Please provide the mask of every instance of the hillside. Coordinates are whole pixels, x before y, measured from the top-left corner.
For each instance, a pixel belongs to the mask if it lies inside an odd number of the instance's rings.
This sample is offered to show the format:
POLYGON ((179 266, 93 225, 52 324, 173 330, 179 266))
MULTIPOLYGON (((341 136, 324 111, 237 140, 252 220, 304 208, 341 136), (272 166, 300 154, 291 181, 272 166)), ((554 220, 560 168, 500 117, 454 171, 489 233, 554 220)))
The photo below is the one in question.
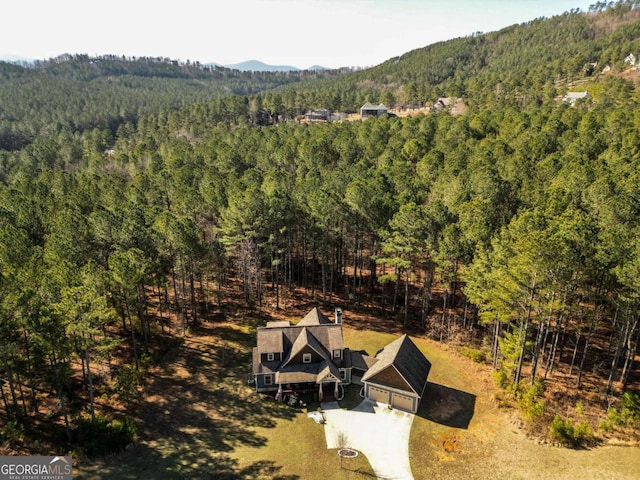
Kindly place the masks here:
POLYGON ((85 55, 66 55, 46 61, 38 61, 30 68, 0 62, 0 148, 16 150, 39 136, 63 131, 80 132, 94 128, 109 129, 114 136, 121 124, 129 122, 135 124, 145 114, 172 110, 234 96, 242 96, 247 108, 235 108, 221 116, 229 120, 262 124, 294 118, 311 109, 327 108, 333 111, 356 112, 365 101, 381 102, 393 107, 423 107, 444 96, 461 97, 471 106, 497 102, 538 102, 561 93, 574 84, 592 80, 607 66, 615 73, 625 68, 624 59, 630 53, 640 51, 640 23, 634 2, 623 2, 612 8, 595 8, 589 13, 571 12, 548 19, 543 18, 495 32, 442 42, 409 52, 373 68, 354 71, 350 69, 277 72, 240 71, 195 63, 180 64, 165 58, 124 58, 113 56, 91 58, 85 55))
POLYGON ((331 101, 322 99, 325 88, 340 99, 340 108, 354 112, 365 99, 390 105, 413 106, 429 105, 439 97, 463 97, 473 104, 480 106, 497 101, 539 102, 546 97, 564 91, 575 82, 591 78, 608 66, 615 72, 625 69, 624 59, 628 54, 640 52, 640 12, 636 7, 636 2, 619 2, 615 8, 594 7, 587 13, 574 11, 550 18, 541 18, 493 32, 442 42, 412 51, 369 69, 355 72, 329 81, 318 80, 306 95, 318 95, 318 106, 331 101))
POLYGON ((140 117, 147 114, 173 110, 221 98, 251 95, 283 85, 313 78, 334 76, 335 72, 242 72, 219 67, 204 66, 197 63, 180 64, 165 58, 126 58, 107 56, 93 58, 86 55, 65 55, 46 61, 37 61, 27 67, 0 62, 0 149, 16 150, 40 136, 68 131, 78 133, 96 128, 102 130, 107 129, 114 135, 121 124, 128 122, 136 123, 140 117))
MULTIPOLYGON (((0 365, 3 399, 0 411, 4 449, 65 450, 89 456, 118 451, 135 437, 136 427, 129 410, 159 367, 169 375, 176 346, 205 326, 247 317, 252 327, 304 306, 331 308, 339 303, 360 316, 359 332, 402 331, 468 357, 492 373, 498 387, 491 400, 512 413, 518 428, 542 441, 574 447, 593 447, 606 442, 637 443, 640 430, 640 157, 640 89, 625 59, 640 37, 636 2, 623 2, 588 14, 576 13, 427 47, 370 70, 256 75, 148 59, 66 57, 31 68, 2 64, 2 131, 12 150, 0 149, 0 365), (444 109, 407 117, 384 115, 362 121, 301 123, 295 120, 309 107, 353 110, 364 98, 399 104, 404 91, 414 95, 403 100, 427 104, 442 95, 459 95, 470 108, 456 117, 444 109), (576 85, 590 95, 574 103, 561 101, 565 89, 576 85), (232 94, 234 88, 268 89, 252 95, 232 94)), ((239 363, 245 368, 252 332, 213 328, 208 342, 219 347, 204 358, 223 362, 222 374, 237 375, 239 363), (243 339, 243 355, 232 344, 243 339)), ((225 448, 224 408, 212 402, 212 431, 201 438, 206 451, 225 448)), ((191 399, 188 380, 175 395, 177 406, 191 399)), ((143 417, 142 433, 155 422, 143 417)), ((198 363, 185 368, 197 374, 198 363)))

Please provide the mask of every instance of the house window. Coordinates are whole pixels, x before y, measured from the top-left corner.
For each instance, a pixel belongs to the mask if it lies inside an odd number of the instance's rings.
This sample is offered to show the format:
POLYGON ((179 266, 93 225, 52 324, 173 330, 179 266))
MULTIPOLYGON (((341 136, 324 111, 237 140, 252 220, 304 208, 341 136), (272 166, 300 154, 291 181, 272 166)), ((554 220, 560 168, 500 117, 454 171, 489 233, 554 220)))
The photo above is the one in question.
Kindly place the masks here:
POLYGON ((264 382, 265 386, 269 386, 273 384, 272 383, 273 379, 271 375, 266 375, 264 378, 264 382))
POLYGON ((311 353, 304 353, 303 356, 303 363, 311 363, 311 353))
POLYGON ((339 349, 335 349, 337 350, 333 350, 333 358, 336 359, 340 359, 341 357, 341 350, 339 349))
POLYGON ((267 361, 273 361, 274 359, 274 353, 267 353, 267 361))

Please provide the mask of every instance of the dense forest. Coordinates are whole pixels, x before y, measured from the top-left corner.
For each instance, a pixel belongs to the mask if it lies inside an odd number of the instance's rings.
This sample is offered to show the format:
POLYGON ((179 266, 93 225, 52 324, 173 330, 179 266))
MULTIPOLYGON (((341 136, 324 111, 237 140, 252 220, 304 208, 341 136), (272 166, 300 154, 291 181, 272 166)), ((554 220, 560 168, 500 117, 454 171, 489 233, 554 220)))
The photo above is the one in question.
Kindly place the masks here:
POLYGON ((260 72, 245 72, 191 62, 181 63, 165 58, 131 58, 112 56, 93 57, 67 54, 51 59, 21 66, 0 62, 0 148, 11 150, 19 149, 36 138, 65 131, 78 132, 94 129, 108 130, 115 134, 119 125, 136 121, 146 114, 162 112, 233 95, 250 95, 291 83, 303 84, 307 81, 325 77, 330 78, 338 75, 340 71, 312 71, 264 73, 260 72))
MULTIPOLYGON (((535 417, 543 396, 531 397, 532 389, 562 371, 568 389, 597 405, 608 429, 637 424, 640 273, 640 90, 625 56, 640 52, 640 13, 635 2, 617 2, 484 34, 434 45, 364 71, 259 75, 144 59, 66 57, 25 68, 0 64, 0 289, 0 307, 3 438, 10 442, 30 418, 63 424, 69 442, 108 420, 95 407, 95 388, 130 399, 142 379, 144 367, 167 340, 197 326, 203 313, 220 306, 219 289, 236 281, 247 305, 276 307, 297 289, 327 305, 340 301, 373 308, 383 318, 394 318, 409 331, 461 346, 469 355, 492 362, 500 382, 535 417), (364 100, 424 105, 443 95, 462 96, 470 109, 454 117, 446 111, 405 117, 385 116, 364 121, 303 124, 293 120, 308 108, 322 107, 352 111, 364 100), (560 100, 575 85, 591 94, 574 104, 560 100), (56 398, 56 411, 40 407, 56 398), (169 318, 178 319, 179 329, 169 329, 169 318)), ((128 430, 127 421, 109 428, 128 430)))

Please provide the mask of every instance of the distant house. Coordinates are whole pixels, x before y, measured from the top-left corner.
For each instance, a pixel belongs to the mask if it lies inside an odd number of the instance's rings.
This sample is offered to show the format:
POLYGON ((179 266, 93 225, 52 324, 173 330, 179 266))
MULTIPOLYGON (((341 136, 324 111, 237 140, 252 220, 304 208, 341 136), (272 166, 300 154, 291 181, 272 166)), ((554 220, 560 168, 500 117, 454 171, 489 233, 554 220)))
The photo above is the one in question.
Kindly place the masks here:
POLYGON ((431 364, 409 337, 405 334, 382 349, 376 356, 375 361, 368 369, 362 378, 365 397, 370 399, 410 413, 416 413, 426 388, 428 376, 431 368, 431 364))
POLYGON ((459 115, 465 113, 467 108, 462 98, 456 97, 441 97, 436 100, 431 106, 431 112, 447 111, 452 115, 459 115))
POLYGON ((587 91, 582 91, 584 92, 569 92, 563 97, 563 101, 569 103, 573 106, 578 100, 584 99, 589 97, 589 95, 587 91))
POLYGON ((361 118, 376 117, 387 114, 388 110, 384 104, 374 105, 368 102, 361 107, 360 112, 361 118))
POLYGON ((311 121, 327 121, 331 119, 331 112, 327 109, 315 109, 317 110, 308 111, 305 115, 305 119, 311 121))
POLYGON ((339 398, 343 386, 353 383, 364 386, 363 390, 365 398, 411 413, 417 412, 420 401, 424 393, 431 364, 406 334, 384 347, 374 358, 365 353, 352 351, 343 345, 342 324, 342 310, 336 309, 334 321, 330 320, 315 307, 297 325, 292 325, 287 321, 271 322, 257 330, 257 345, 253 350, 252 373, 253 381, 258 392, 275 392, 276 398, 280 399, 285 395, 312 394, 322 401, 329 401, 339 398))
POLYGON ((455 99, 448 97, 440 97, 432 106, 432 110, 434 111, 438 111, 450 108, 455 102, 455 99))

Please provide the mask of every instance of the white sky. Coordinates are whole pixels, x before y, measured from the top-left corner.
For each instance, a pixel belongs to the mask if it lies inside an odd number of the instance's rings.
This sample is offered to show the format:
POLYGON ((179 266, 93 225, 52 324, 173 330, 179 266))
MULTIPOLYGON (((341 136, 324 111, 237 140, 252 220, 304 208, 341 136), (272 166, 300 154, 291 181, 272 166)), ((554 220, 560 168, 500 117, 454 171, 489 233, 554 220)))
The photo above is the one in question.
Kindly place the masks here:
POLYGON ((439 41, 467 35, 477 31, 488 32, 541 17, 550 17, 575 8, 586 11, 595 0, 181 0, 110 0, 103 2, 87 0, 7 0, 1 7, 0 53, 35 59, 45 59, 65 53, 110 54, 133 56, 168 57, 175 59, 230 64, 255 59, 274 65, 293 65, 303 69, 316 64, 328 67, 376 65, 390 58, 439 41))

